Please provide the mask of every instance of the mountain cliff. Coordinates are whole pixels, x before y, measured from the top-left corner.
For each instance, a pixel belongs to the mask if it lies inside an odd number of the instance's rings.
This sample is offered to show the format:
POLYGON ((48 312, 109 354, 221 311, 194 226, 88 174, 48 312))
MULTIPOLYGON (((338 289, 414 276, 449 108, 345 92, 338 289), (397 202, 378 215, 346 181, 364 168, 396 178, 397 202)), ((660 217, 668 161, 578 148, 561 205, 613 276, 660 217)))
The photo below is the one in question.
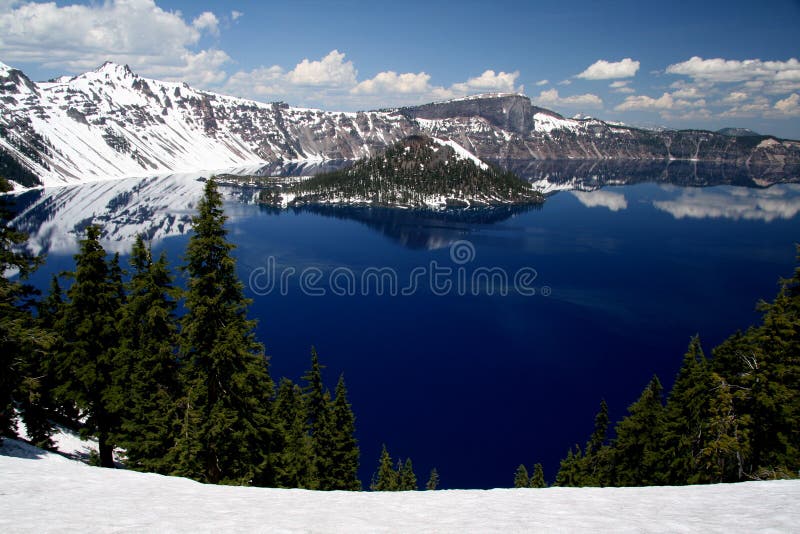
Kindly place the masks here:
POLYGON ((705 131, 648 131, 592 119, 567 119, 554 112, 534 106, 523 94, 488 94, 413 107, 356 113, 335 112, 293 107, 283 103, 263 103, 194 89, 185 84, 154 80, 138 76, 126 66, 107 63, 93 71, 70 78, 64 77, 47 82, 33 82, 22 72, 0 63, 0 173, 22 185, 57 185, 117 178, 194 171, 260 167, 269 164, 352 160, 374 155, 403 138, 421 133, 455 141, 481 159, 507 168, 531 160, 585 159, 710 161, 784 168, 800 165, 800 142, 781 140, 766 136, 733 136, 705 131))

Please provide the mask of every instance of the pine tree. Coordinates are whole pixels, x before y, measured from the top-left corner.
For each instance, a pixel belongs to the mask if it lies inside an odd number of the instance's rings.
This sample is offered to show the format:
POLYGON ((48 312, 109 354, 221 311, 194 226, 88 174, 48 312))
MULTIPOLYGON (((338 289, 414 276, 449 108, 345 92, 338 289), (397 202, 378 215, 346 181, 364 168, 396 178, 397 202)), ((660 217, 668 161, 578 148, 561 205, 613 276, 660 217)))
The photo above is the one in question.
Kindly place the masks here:
POLYGON ((426 484, 426 490, 432 491, 437 490, 440 484, 440 479, 437 468, 433 468, 430 473, 428 481, 426 484))
POLYGON ((64 342, 63 352, 59 359, 59 377, 62 382, 58 388, 59 394, 86 412, 87 418, 82 431, 98 438, 99 462, 102 467, 114 467, 113 456, 113 439, 119 427, 119 417, 120 395, 124 394, 115 384, 113 378, 115 354, 118 348, 120 335, 118 328, 121 306, 118 275, 115 271, 113 260, 110 265, 106 259, 106 253, 99 242, 100 228, 93 225, 86 229, 86 238, 80 242, 80 252, 75 256, 76 268, 74 282, 67 293, 69 300, 59 321, 57 327, 64 342))
POLYGON ((384 443, 381 453, 378 470, 373 477, 370 489, 373 491, 397 491, 399 487, 399 479, 398 472, 394 469, 391 457, 388 452, 384 443))
MULTIPOLYGON (((3 436, 15 436, 15 419, 14 400, 19 394, 18 390, 25 377, 27 360, 32 351, 45 350, 50 341, 44 333, 38 329, 30 312, 28 299, 32 294, 32 288, 22 282, 37 268, 41 260, 25 252, 20 252, 19 248, 27 239, 27 235, 14 229, 9 223, 12 217, 6 201, 0 197, 0 444, 3 436), (11 272, 18 272, 17 281, 11 281, 6 274, 11 272)), ((5 178, 0 177, 0 195, 11 190, 11 186, 5 178)))
POLYGON ((185 394, 181 403, 181 431, 173 451, 174 473, 206 482, 218 483, 270 485, 274 482, 271 464, 271 402, 273 387, 262 345, 256 341, 254 334, 255 322, 247 319, 247 307, 250 301, 244 297, 243 286, 236 273, 236 264, 231 252, 235 246, 228 242, 221 196, 213 179, 206 183, 204 195, 198 205, 198 215, 193 218, 194 231, 187 248, 184 270, 188 277, 185 301, 186 312, 181 321, 180 357, 183 363, 182 376, 185 394))
POLYGON ((153 261, 151 248, 145 244, 142 236, 137 236, 130 259, 131 277, 128 287, 128 299, 123 309, 121 324, 121 346, 116 358, 117 384, 126 384, 127 399, 120 434, 120 445, 126 449, 126 467, 150 472, 169 473, 171 469, 166 457, 176 441, 180 420, 176 408, 181 391, 178 376, 178 363, 175 348, 177 340, 176 298, 178 294, 164 253, 157 261, 153 261))
POLYGON ((333 430, 331 418, 330 393, 325 390, 322 375, 323 366, 319 363, 317 351, 312 345, 311 352, 311 368, 304 374, 303 379, 306 383, 303 392, 308 433, 311 440, 311 475, 309 481, 309 489, 329 489, 332 484, 330 473, 332 466, 333 430))
POLYGON ((745 461, 749 455, 749 448, 747 430, 748 416, 738 416, 734 404, 734 394, 730 385, 719 374, 713 373, 711 379, 716 386, 709 405, 709 418, 707 424, 707 430, 708 436, 704 442, 704 446, 698 453, 698 462, 703 471, 708 474, 709 482, 734 482, 743 478, 745 461))
POLYGON ((581 485, 581 479, 580 468, 583 457, 580 447, 576 444, 574 447, 575 453, 571 447, 565 458, 561 460, 558 472, 556 478, 555 485, 561 487, 575 487, 581 485))
POLYGON ((401 491, 416 491, 418 488, 416 475, 413 470, 412 462, 410 458, 406 458, 405 462, 398 466, 398 489, 401 491))
POLYGON ((615 484, 621 486, 633 486, 652 485, 658 482, 659 443, 663 432, 663 420, 662 387, 658 378, 654 376, 643 392, 639 399, 628 408, 629 414, 618 423, 616 429, 616 439, 614 443, 615 484))
POLYGON ((669 394, 664 414, 664 432, 661 444, 661 482, 669 484, 688 484, 704 482, 709 480, 698 467, 697 459, 706 436, 706 422, 710 392, 713 385, 710 381, 710 370, 702 350, 698 335, 691 339, 675 382, 669 394))
POLYGON ((601 400, 600 408, 595 418, 593 433, 587 443, 584 456, 578 464, 578 470, 580 474, 578 482, 582 486, 604 486, 609 485, 612 478, 613 465, 611 450, 607 445, 609 421, 608 408, 605 400, 601 400))
POLYGON ((355 435, 355 418, 347 398, 347 392, 343 375, 341 375, 337 384, 331 415, 331 429, 333 450, 331 456, 332 461, 330 469, 331 489, 359 491, 362 484, 358 478, 359 456, 360 453, 355 435))
POLYGON ((544 476, 543 469, 542 465, 539 463, 535 463, 533 474, 530 479, 530 488, 546 488, 547 486, 544 476))
POLYGON ((530 481, 527 469, 523 464, 520 464, 516 470, 514 480, 514 488, 528 488, 530 485, 530 481))
POLYGON ((276 427, 276 439, 275 448, 278 452, 275 463, 276 475, 276 483, 279 487, 311 489, 312 454, 311 439, 307 432, 305 409, 301 388, 288 379, 284 378, 280 382, 274 404, 274 419, 276 427))

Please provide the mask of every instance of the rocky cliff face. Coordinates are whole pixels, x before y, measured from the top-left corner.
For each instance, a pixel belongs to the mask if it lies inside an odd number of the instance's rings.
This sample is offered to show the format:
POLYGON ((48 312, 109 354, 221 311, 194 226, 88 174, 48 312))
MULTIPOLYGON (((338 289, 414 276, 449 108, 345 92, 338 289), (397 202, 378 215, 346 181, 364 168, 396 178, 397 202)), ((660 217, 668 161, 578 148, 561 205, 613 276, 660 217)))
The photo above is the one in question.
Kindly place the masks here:
POLYGON ((296 108, 280 103, 268 104, 196 90, 184 84, 142 78, 124 66, 107 63, 96 70, 75 77, 34 84, 23 72, 0 63, 0 172, 23 185, 56 185, 126 177, 204 170, 253 170, 270 164, 303 163, 354 159, 374 154, 408 135, 423 133, 456 141, 480 158, 508 168, 530 160, 686 160, 758 165, 789 169, 800 164, 800 143, 763 136, 732 136, 705 131, 648 131, 591 119, 567 119, 551 111, 533 106, 525 95, 491 94, 394 110, 348 113, 296 108))

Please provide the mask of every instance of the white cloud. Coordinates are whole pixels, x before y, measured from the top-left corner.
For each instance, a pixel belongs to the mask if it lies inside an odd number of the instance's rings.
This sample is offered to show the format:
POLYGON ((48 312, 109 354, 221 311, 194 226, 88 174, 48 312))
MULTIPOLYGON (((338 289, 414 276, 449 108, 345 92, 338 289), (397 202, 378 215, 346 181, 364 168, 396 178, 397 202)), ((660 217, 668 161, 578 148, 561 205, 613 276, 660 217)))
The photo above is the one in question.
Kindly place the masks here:
POLYGON ((592 192, 576 191, 569 192, 578 199, 584 206, 589 208, 596 207, 604 207, 614 212, 626 209, 628 205, 626 198, 623 194, 607 191, 600 190, 592 192))
POLYGON ((786 116, 800 116, 800 96, 798 93, 795 93, 784 99, 777 101, 773 107, 780 114, 786 116))
POLYGON ((726 190, 695 188, 682 189, 679 196, 672 200, 658 201, 654 202, 655 207, 670 214, 677 219, 690 218, 724 218, 734 220, 757 220, 768 222, 778 219, 791 219, 800 212, 800 187, 794 184, 776 185, 766 190, 738 188, 730 192, 726 190))
POLYGON ((344 61, 345 54, 333 49, 328 55, 318 61, 311 61, 304 59, 291 71, 286 75, 288 82, 294 85, 309 86, 348 87, 356 84, 357 72, 351 61, 344 61))
POLYGON ((232 21, 236 21, 237 20, 243 16, 243 13, 239 11, 235 10, 233 10, 232 12, 231 10, 230 16, 232 21))
POLYGON ((546 79, 542 79, 544 80, 540 80, 535 83, 536 86, 543 86, 548 84, 550 80, 546 79))
POLYGON ((630 58, 625 58, 617 62, 611 62, 604 60, 598 60, 575 77, 591 80, 599 80, 634 77, 640 66, 640 61, 635 61, 630 58))
POLYGON ((495 70, 487 70, 477 77, 471 78, 465 82, 453 84, 451 90, 456 93, 468 94, 478 92, 523 92, 523 87, 515 87, 516 80, 519 76, 519 72, 515 71, 510 73, 502 72, 495 73, 495 70))
POLYGON ((634 93, 635 91, 633 88, 629 87, 630 80, 620 80, 612 82, 608 85, 614 92, 619 93, 634 93))
POLYGON ((784 61, 763 61, 759 59, 739 60, 728 60, 720 58, 706 59, 695 56, 686 61, 668 66, 666 72, 670 74, 686 75, 695 79, 716 82, 742 82, 757 79, 772 81, 800 81, 800 61, 794 58, 784 61))
POLYGON ((351 89, 351 94, 369 94, 390 93, 413 94, 422 94, 428 92, 432 89, 429 84, 430 76, 424 72, 416 73, 408 73, 398 74, 393 71, 379 72, 375 77, 363 81, 351 89))
POLYGON ((705 99, 701 99, 692 101, 675 97, 674 94, 664 92, 661 97, 655 98, 644 95, 635 95, 629 96, 621 103, 614 108, 619 111, 646 110, 668 110, 683 109, 691 107, 701 107, 706 105, 705 99))
POLYGON ((603 108, 603 101, 599 96, 589 93, 588 94, 576 95, 561 97, 557 89, 542 91, 536 98, 535 96, 533 100, 535 104, 545 106, 562 106, 576 108, 576 107, 585 108, 603 108))
POLYGON ((192 25, 197 30, 202 32, 205 31, 212 35, 217 36, 219 35, 219 21, 215 15, 211 12, 205 11, 193 20, 192 25))
POLYGON ((140 73, 148 75, 170 72, 190 83, 205 83, 210 79, 217 80, 225 76, 220 67, 230 59, 223 51, 197 50, 197 45, 204 34, 215 35, 219 31, 217 17, 209 12, 203 13, 192 22, 187 21, 180 12, 167 11, 157 6, 153 0, 108 0, 102 3, 59 5, 55 3, 13 2, 0 5, 0 47, 4 61, 37 64, 70 72, 82 72, 96 67, 108 60, 129 64, 140 73), (193 67, 202 68, 196 74, 193 67))

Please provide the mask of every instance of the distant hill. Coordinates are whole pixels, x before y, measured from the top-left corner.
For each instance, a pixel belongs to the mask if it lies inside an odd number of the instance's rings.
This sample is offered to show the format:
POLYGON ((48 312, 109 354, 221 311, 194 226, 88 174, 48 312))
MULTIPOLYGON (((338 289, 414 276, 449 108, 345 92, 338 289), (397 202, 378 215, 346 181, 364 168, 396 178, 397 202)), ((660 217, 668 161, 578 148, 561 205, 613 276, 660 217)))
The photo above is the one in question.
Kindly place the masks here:
POLYGON ((766 137, 752 130, 745 128, 726 127, 726 128, 719 129, 716 133, 723 135, 734 137, 766 137))
POLYGON ((415 134, 400 141, 379 155, 358 160, 350 167, 317 175, 309 179, 261 191, 260 199, 263 203, 276 207, 293 207, 312 204, 339 205, 361 205, 415 208, 479 207, 506 205, 538 204, 544 201, 543 196, 528 183, 510 172, 491 167, 477 158, 455 142, 415 134))

